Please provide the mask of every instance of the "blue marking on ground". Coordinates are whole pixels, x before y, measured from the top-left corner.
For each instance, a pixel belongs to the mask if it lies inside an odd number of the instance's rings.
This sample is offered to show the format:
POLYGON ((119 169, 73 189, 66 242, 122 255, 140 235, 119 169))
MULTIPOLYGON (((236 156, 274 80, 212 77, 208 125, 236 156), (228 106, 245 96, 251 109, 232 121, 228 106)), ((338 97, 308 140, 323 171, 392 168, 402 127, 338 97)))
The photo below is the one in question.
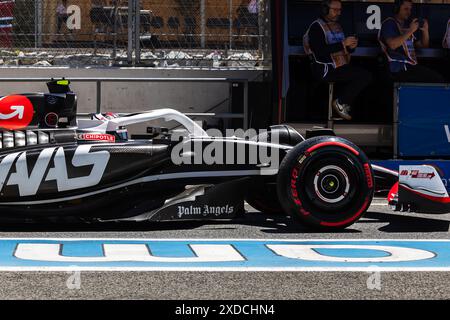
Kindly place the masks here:
MULTIPOLYGON (((77 266, 81 267, 136 268, 180 268, 193 267, 201 269, 216 268, 265 268, 281 269, 286 268, 361 268, 372 267, 395 268, 447 268, 450 272, 450 240, 446 241, 368 240, 359 241, 351 240, 340 241, 326 240, 294 240, 290 241, 272 240, 184 240, 180 241, 156 240, 129 240, 125 239, 109 240, 79 240, 69 241, 65 239, 60 241, 43 239, 0 239, 0 268, 17 267, 41 268, 46 267, 70 267, 77 266), (195 256, 189 246, 191 244, 222 244, 231 245, 246 261, 196 262, 159 262, 137 261, 80 262, 47 261, 40 259, 39 253, 33 258, 39 260, 30 260, 20 259, 14 256, 17 245, 23 243, 50 244, 62 244, 62 255, 73 257, 103 257, 102 244, 146 244, 154 256, 161 257, 191 258, 195 256), (271 244, 292 245, 304 244, 313 245, 320 245, 389 246, 418 249, 433 253, 433 257, 426 259, 411 261, 379 262, 316 261, 285 257, 277 254, 266 246, 271 244)), ((363 247, 350 249, 318 248, 313 250, 326 257, 351 258, 381 258, 391 255, 385 251, 369 249, 363 247)))

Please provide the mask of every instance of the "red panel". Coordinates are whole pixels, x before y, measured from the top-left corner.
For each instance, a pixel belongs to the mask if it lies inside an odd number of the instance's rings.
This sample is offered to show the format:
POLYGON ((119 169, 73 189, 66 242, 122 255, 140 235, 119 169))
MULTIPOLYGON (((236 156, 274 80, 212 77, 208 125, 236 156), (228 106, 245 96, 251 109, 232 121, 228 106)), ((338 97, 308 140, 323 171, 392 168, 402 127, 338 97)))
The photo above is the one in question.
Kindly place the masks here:
POLYGON ((0 98, 0 128, 5 128, 9 130, 21 129, 27 127, 32 120, 34 114, 34 110, 33 106, 31 102, 27 97, 19 95, 11 95, 0 98))

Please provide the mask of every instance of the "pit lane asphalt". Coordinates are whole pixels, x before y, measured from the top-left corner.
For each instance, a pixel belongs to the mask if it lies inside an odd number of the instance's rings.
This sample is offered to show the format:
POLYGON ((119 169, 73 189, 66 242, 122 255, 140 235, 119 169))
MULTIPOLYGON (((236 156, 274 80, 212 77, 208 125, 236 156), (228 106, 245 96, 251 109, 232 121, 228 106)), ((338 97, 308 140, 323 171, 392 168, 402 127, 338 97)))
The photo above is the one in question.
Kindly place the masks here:
MULTIPOLYGON (((365 272, 175 272, 110 272, 81 272, 81 289, 69 289, 66 283, 71 274, 64 272, 0 272, 0 299, 270 299, 450 299, 450 272, 381 272, 381 290, 367 289, 367 280, 370 274, 365 272)), ((344 231, 334 233, 312 232, 287 217, 269 215, 257 212, 248 206, 249 212, 238 221, 230 222, 178 222, 151 224, 117 223, 94 225, 70 225, 36 226, 4 225, 0 226, 0 238, 140 238, 176 238, 197 239, 201 238, 274 239, 449 239, 450 214, 442 215, 432 215, 405 213, 394 213, 377 198, 361 220, 344 231)))

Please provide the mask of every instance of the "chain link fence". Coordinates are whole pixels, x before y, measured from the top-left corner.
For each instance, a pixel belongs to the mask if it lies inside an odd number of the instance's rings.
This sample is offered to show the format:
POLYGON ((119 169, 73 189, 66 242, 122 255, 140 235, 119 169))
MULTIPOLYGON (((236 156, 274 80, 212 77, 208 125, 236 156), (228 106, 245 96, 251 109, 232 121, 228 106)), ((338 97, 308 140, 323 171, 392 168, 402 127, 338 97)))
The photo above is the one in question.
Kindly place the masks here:
POLYGON ((152 67, 197 67, 224 68, 231 67, 254 68, 260 66, 270 65, 270 15, 269 0, 133 0, 129 1, 113 0, 0 0, 0 66, 26 65, 39 66, 67 66, 80 67, 89 66, 142 65, 152 67))

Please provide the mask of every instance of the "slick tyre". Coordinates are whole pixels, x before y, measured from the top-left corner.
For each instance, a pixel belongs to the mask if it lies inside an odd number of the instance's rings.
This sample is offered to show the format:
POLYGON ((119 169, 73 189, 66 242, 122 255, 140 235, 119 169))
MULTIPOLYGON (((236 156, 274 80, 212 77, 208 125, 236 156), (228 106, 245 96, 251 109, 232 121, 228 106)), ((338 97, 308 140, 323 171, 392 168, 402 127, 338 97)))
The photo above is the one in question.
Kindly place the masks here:
POLYGON ((366 212, 373 198, 374 186, 373 173, 367 157, 359 148, 352 143, 342 138, 326 136, 321 136, 306 140, 290 150, 281 163, 277 181, 277 187, 278 197, 282 206, 286 213, 296 218, 302 223, 317 229, 342 229, 354 223, 366 212))

